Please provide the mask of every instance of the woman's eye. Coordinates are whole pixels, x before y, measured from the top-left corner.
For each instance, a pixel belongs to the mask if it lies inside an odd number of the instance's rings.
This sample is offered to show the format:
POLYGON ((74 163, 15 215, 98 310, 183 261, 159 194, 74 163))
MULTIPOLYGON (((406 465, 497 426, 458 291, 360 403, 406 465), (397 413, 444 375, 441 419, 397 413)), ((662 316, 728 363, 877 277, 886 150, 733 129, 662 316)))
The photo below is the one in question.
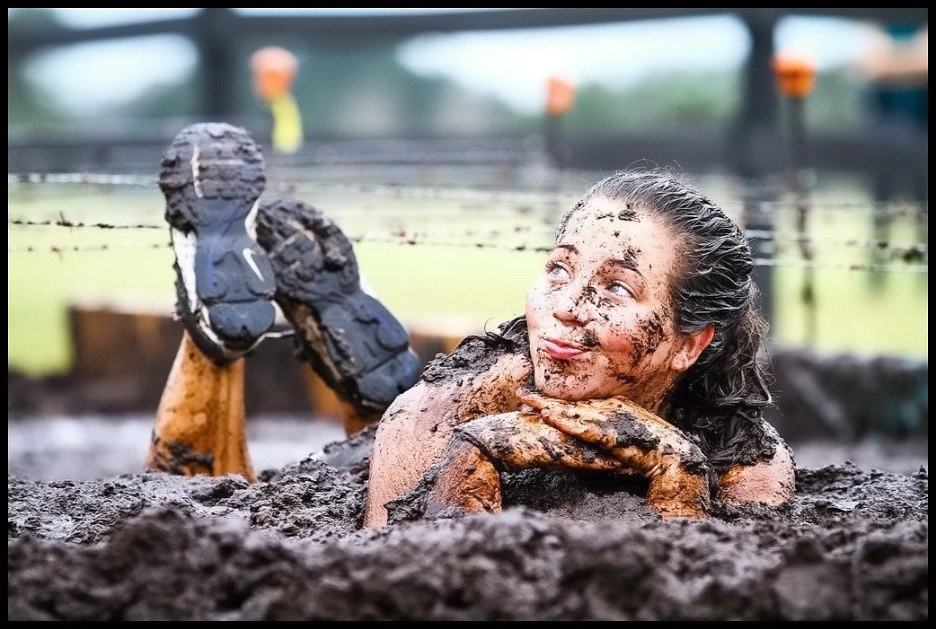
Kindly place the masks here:
POLYGON ((553 279, 563 280, 570 277, 569 272, 562 266, 558 264, 554 263, 550 263, 547 267, 546 271, 548 276, 553 279))
POLYGON ((631 292, 625 284, 618 282, 614 282, 609 285, 608 290, 613 293, 620 296, 632 296, 631 292))

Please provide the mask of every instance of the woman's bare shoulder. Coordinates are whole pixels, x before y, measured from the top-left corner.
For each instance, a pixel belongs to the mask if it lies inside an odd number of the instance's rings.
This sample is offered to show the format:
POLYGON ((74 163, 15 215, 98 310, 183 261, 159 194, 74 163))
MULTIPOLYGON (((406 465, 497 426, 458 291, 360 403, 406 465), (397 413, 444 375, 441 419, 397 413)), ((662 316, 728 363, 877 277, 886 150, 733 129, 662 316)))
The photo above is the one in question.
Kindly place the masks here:
POLYGON ((407 417, 418 417, 420 421, 455 425, 485 414, 515 410, 520 406, 514 391, 528 380, 532 372, 525 318, 518 317, 499 326, 498 331, 465 338, 450 354, 438 356, 426 366, 419 381, 413 388, 399 396, 384 415, 384 423, 407 417))

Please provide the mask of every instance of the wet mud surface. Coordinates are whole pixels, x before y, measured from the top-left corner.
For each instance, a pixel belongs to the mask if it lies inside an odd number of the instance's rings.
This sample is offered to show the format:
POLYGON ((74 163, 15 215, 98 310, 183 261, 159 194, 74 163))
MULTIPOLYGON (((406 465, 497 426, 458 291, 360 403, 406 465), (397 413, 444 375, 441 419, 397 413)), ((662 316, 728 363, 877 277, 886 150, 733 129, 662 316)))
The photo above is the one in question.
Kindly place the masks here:
POLYGON ((372 433, 330 446, 317 458, 260 474, 261 482, 250 486, 239 477, 183 478, 161 474, 127 475, 106 480, 37 482, 8 477, 8 618, 13 619, 578 619, 927 619, 928 474, 900 475, 847 465, 797 471, 797 498, 791 506, 779 510, 720 508, 709 521, 661 520, 644 504, 640 482, 601 474, 560 474, 536 469, 509 475, 504 480, 505 513, 448 520, 405 522, 378 529, 360 530, 372 433))

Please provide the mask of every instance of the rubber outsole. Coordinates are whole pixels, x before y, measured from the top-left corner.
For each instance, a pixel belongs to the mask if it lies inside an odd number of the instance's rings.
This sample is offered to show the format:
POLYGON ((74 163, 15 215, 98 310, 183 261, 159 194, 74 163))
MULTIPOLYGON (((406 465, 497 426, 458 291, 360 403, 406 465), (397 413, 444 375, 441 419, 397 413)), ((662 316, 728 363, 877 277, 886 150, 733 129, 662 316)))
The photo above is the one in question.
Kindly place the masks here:
POLYGON ((199 349, 216 362, 229 362, 252 348, 274 323, 275 311, 272 301, 275 293, 275 282, 269 259, 250 233, 255 206, 265 184, 262 152, 244 130, 222 123, 202 123, 188 127, 179 133, 165 152, 161 162, 159 183, 166 200, 165 218, 170 223, 176 258, 175 267, 178 312, 199 349))
POLYGON ((362 290, 358 268, 351 243, 336 225, 319 210, 300 201, 280 199, 261 204, 257 217, 257 239, 267 252, 276 276, 276 301, 296 329, 300 352, 326 382, 343 398, 358 407, 373 411, 386 409, 395 397, 415 384, 419 374, 419 360, 410 347, 407 333, 394 316, 377 300, 362 290))

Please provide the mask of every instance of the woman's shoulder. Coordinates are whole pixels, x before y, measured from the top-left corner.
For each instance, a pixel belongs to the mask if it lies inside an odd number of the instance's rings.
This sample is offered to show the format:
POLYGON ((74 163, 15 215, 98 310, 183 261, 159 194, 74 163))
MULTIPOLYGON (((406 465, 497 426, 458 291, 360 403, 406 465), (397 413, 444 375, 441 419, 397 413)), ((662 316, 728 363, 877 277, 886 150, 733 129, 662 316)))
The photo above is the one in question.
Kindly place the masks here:
POLYGON ((426 367, 421 376, 421 380, 431 383, 441 382, 483 372, 491 368, 497 360, 506 355, 519 355, 529 357, 530 352, 527 326, 525 317, 521 315, 499 325, 496 332, 486 332, 481 335, 470 335, 464 338, 450 354, 438 354, 426 367))

